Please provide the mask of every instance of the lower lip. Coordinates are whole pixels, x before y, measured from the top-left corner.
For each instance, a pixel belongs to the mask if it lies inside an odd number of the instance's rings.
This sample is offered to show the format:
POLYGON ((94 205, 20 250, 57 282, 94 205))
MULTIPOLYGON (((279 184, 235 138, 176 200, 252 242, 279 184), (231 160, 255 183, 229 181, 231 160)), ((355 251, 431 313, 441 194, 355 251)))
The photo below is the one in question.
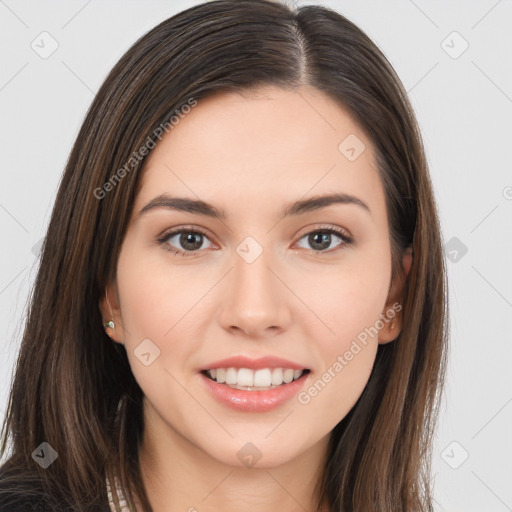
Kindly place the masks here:
POLYGON ((237 410, 247 412, 265 412, 277 408, 295 396, 300 391, 311 372, 304 374, 298 379, 288 384, 284 384, 272 389, 257 391, 238 390, 217 382, 200 373, 199 374, 211 394, 221 403, 237 410))

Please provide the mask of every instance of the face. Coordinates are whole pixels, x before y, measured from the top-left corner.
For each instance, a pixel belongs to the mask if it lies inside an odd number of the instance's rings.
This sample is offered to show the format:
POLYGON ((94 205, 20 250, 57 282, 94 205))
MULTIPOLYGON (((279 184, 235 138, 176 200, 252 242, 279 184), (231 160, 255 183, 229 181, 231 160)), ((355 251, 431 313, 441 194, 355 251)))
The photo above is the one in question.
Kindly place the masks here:
MULTIPOLYGON (((327 439, 330 432, 355 404, 369 379, 379 343, 391 342, 400 331, 400 284, 391 281, 391 251, 384 190, 377 171, 372 143, 342 107, 317 89, 303 87, 293 92, 267 86, 252 94, 222 93, 199 101, 151 151, 144 164, 141 186, 117 264, 117 280, 107 289, 112 314, 103 299, 100 305, 105 322, 113 317, 117 325, 111 336, 125 345, 133 374, 145 394, 144 410, 148 431, 188 443, 217 461, 236 466, 247 465, 247 455, 258 458, 258 467, 272 467, 301 456, 327 439), (145 207, 162 195, 210 204, 187 211, 185 201, 145 207), (344 195, 346 201, 291 207, 294 203, 332 194, 344 195), (214 369, 213 376, 233 384, 215 383, 203 370, 214 369), (252 390, 232 389, 237 384, 253 385, 252 390), (292 376, 298 380, 277 385, 292 376)), ((408 251, 402 260, 407 274, 412 260, 408 251)))

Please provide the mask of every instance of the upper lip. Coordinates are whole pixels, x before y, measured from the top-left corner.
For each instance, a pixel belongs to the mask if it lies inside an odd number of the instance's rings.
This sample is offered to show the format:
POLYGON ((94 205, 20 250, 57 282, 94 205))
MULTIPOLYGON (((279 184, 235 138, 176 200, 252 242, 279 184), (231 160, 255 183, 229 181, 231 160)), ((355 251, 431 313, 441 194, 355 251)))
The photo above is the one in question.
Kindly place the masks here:
POLYGON ((266 368, 280 368, 300 370, 309 369, 301 364, 281 358, 273 356, 266 356, 254 359, 241 355, 239 356, 235 356, 212 362, 200 369, 200 371, 219 368, 230 368, 228 367, 255 369, 254 370, 266 368))

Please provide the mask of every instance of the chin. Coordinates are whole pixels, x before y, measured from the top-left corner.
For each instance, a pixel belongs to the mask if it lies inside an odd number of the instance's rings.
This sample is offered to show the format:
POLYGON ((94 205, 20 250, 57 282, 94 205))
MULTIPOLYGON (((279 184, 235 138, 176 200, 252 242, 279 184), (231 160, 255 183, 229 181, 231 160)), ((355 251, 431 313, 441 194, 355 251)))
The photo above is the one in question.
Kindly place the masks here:
POLYGON ((205 447, 212 458, 224 464, 238 468, 243 468, 268 469, 278 467, 291 461, 300 456, 302 452, 296 451, 300 443, 296 443, 288 436, 276 436, 272 439, 273 433, 268 438, 268 433, 253 436, 247 431, 243 437, 236 437, 226 443, 217 443, 215 446, 205 447))

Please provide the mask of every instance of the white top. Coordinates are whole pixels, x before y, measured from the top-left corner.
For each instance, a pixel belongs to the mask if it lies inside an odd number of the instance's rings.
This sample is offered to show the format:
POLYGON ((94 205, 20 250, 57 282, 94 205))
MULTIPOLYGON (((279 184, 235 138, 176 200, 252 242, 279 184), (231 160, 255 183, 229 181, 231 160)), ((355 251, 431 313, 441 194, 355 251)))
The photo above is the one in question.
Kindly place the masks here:
POLYGON ((118 498, 121 509, 116 509, 113 498, 112 490, 109 481, 108 477, 106 477, 106 482, 107 494, 110 508, 112 512, 136 512, 134 509, 129 507, 127 502, 122 492, 120 483, 117 477, 115 477, 115 481, 116 487, 115 491, 118 498))

